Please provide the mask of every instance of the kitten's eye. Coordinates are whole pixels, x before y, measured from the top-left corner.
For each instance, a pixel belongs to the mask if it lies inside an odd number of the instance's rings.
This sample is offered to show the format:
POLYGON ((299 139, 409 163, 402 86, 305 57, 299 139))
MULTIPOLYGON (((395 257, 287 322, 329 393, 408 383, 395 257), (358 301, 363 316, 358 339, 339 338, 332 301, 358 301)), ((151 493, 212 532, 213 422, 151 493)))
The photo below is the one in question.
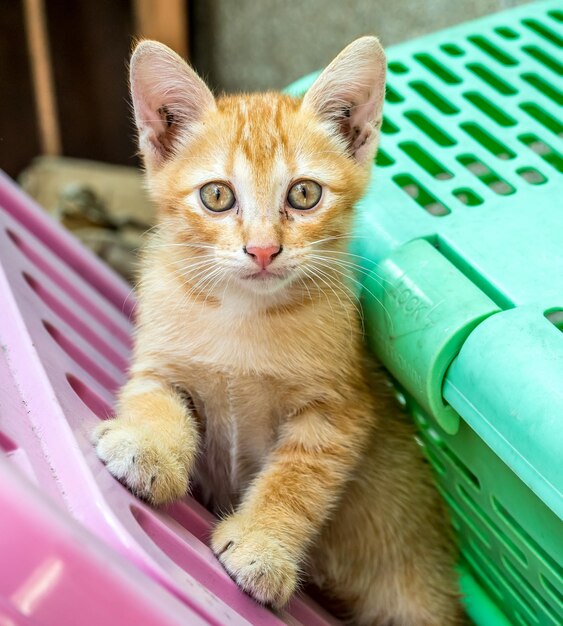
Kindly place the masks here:
POLYGON ((210 182, 202 187, 200 190, 200 196, 201 200, 207 209, 216 212, 221 212, 226 211, 232 208, 235 202, 235 197, 233 192, 230 187, 223 183, 219 182, 210 182))
POLYGON ((289 190, 287 199, 289 203, 294 209, 301 210, 305 210, 313 208, 320 200, 322 192, 321 186, 317 183, 311 180, 303 180, 293 185, 289 190))

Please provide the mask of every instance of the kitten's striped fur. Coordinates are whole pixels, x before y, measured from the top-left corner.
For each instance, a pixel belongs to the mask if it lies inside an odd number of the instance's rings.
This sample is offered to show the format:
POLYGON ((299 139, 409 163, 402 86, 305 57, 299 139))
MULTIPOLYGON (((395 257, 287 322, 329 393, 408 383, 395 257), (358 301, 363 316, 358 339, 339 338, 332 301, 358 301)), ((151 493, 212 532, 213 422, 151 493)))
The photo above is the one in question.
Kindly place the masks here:
POLYGON ((401 414, 382 373, 366 364, 353 278, 354 259, 346 254, 354 205, 365 189, 378 142, 384 94, 385 56, 376 38, 365 37, 352 44, 324 71, 303 101, 276 93, 213 98, 206 86, 182 60, 160 43, 145 41, 137 47, 132 60, 132 94, 149 189, 159 208, 159 225, 146 249, 141 277, 135 351, 130 380, 121 391, 117 418, 101 426, 96 433, 97 452, 112 472, 140 496, 157 505, 183 496, 190 480, 198 484, 211 506, 225 515, 214 531, 211 545, 226 569, 242 588, 262 602, 279 606, 287 602, 301 579, 313 579, 352 623, 384 626, 446 626, 462 623, 450 536, 442 507, 407 420, 401 414), (216 180, 230 184, 237 198, 235 207, 223 214, 210 214, 198 199, 200 186, 216 180), (299 179, 316 180, 324 190, 318 206, 306 213, 287 205, 288 188, 299 179), (268 268, 278 277, 248 278, 257 267, 242 247, 284 246, 268 268), (191 395, 193 408, 186 405, 180 389, 191 395))

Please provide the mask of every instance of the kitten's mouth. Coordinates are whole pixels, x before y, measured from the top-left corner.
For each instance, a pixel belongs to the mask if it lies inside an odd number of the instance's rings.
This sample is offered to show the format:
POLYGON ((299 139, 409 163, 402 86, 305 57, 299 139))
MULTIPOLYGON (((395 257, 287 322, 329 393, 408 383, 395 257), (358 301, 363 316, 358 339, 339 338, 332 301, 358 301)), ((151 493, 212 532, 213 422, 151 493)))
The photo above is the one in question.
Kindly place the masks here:
POLYGON ((275 279, 279 280, 285 277, 285 274, 274 273, 265 269, 259 271, 242 277, 246 280, 265 281, 273 280, 275 279))

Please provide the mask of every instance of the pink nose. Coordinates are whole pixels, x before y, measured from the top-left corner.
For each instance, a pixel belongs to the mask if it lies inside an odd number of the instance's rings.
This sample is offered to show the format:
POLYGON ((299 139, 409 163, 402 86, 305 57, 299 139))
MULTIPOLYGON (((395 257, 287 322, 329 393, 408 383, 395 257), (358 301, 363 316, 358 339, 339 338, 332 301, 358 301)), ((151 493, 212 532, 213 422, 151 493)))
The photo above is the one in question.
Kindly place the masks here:
POLYGON ((282 246, 267 246, 263 247, 257 246, 243 247, 244 252, 252 257, 255 262, 263 269, 273 262, 274 257, 280 254, 282 250, 282 246))

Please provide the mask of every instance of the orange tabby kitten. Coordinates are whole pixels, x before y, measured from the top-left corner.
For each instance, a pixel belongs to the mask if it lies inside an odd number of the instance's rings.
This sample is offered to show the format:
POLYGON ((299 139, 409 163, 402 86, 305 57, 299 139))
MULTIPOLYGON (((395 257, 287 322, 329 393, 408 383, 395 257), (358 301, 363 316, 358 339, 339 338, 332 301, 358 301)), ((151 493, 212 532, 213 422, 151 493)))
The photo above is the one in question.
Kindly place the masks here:
POLYGON ((100 426, 95 434, 97 453, 112 473, 138 495, 156 505, 182 497, 193 480, 216 511, 233 511, 219 522, 212 536, 212 548, 236 583, 259 601, 279 607, 288 601, 302 579, 312 580, 338 604, 343 616, 360 625, 444 626, 462 623, 449 534, 440 503, 408 422, 399 414, 382 372, 368 372, 346 249, 355 205, 366 187, 379 137, 385 86, 385 56, 376 38, 366 37, 353 42, 324 71, 302 100, 275 93, 214 98, 204 83, 185 62, 162 44, 146 40, 138 45, 131 60, 131 87, 140 145, 146 167, 148 187, 159 208, 158 227, 146 250, 140 286, 136 345, 130 380, 120 394, 117 418, 100 426))

